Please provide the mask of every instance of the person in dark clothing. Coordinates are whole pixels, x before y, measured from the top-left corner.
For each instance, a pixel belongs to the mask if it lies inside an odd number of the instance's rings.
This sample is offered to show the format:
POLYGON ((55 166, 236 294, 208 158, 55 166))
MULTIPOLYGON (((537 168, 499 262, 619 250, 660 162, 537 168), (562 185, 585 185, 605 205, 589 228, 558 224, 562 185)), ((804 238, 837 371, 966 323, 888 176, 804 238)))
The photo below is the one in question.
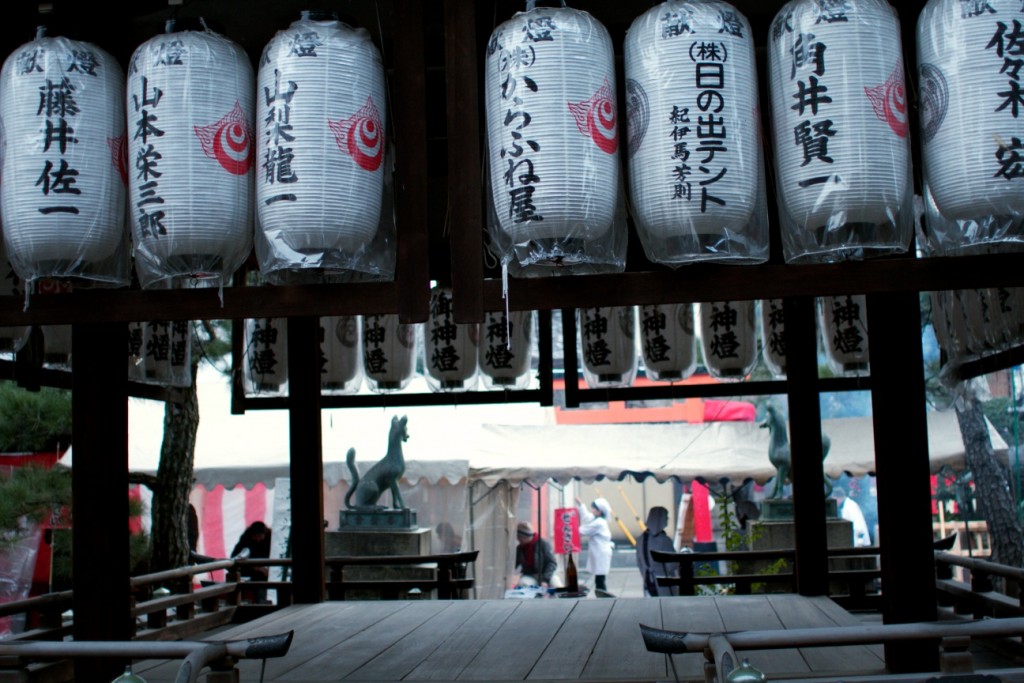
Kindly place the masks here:
MULTIPOLYGON (((263 521, 255 521, 242 534, 232 551, 231 558, 237 558, 248 550, 246 557, 250 559, 270 557, 271 539, 271 531, 263 521)), ((241 571, 242 577, 256 581, 267 581, 269 577, 269 568, 265 566, 244 566, 241 571)), ((258 603, 266 602, 266 589, 255 590, 254 601, 258 603)))
POLYGON ((645 530, 638 539, 636 555, 637 564, 643 579, 645 596, 667 596, 673 594, 672 589, 666 586, 658 586, 657 581, 657 576, 677 576, 679 572, 679 563, 663 563, 655 562, 651 556, 651 550, 657 550, 667 552, 676 552, 673 544, 666 532, 668 521, 668 510, 661 506, 655 506, 649 510, 645 530))
POLYGON ((517 542, 515 565, 521 577, 531 576, 539 585, 545 587, 550 586, 557 568, 557 562, 550 544, 545 540, 540 538, 529 522, 520 522, 517 527, 517 542))

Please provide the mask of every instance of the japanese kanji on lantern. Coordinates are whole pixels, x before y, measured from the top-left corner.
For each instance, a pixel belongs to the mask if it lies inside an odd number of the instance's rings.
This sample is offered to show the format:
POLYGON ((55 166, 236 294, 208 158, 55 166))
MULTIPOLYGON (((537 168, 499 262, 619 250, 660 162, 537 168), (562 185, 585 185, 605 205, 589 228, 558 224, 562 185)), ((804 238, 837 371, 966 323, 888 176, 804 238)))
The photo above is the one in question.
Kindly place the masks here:
POLYGON ((846 0, 826 3, 815 0, 792 0, 777 13, 770 27, 768 40, 769 76, 779 212, 786 262, 838 261, 906 251, 912 238, 914 218, 907 101, 899 24, 896 10, 885 0, 846 0))
POLYGON ((706 302, 700 304, 700 334, 703 359, 709 374, 720 381, 741 381, 754 369, 758 358, 756 333, 755 300, 743 301, 728 301, 706 302))
POLYGON ((392 393, 406 388, 415 375, 416 355, 416 325, 400 323, 397 315, 389 314, 363 315, 362 326, 363 367, 368 386, 376 393, 392 393))
POLYGON ((31 292, 35 280, 48 277, 75 277, 106 285, 123 286, 130 282, 129 244, 125 220, 126 165, 125 144, 124 73, 114 58, 95 45, 60 37, 47 37, 41 28, 38 38, 15 49, 4 63, 0 79, 0 127, 3 145, 0 193, 0 204, 8 260, 31 292))
POLYGON ((478 380, 477 346, 478 342, 478 324, 455 323, 451 288, 437 286, 431 290, 428 320, 424 328, 424 364, 426 369, 428 385, 432 391, 447 392, 469 391, 475 388, 478 380))
POLYGON ((345 395, 357 393, 362 383, 362 366, 359 342, 359 318, 355 316, 335 316, 320 318, 321 387, 324 393, 345 395))
POLYGON ((128 323, 128 376, 130 380, 163 386, 188 387, 191 383, 191 323, 187 321, 156 321, 152 322, 128 323))
POLYGON ((685 379, 694 373, 697 363, 697 355, 694 314, 692 303, 682 304, 644 305, 639 308, 642 358, 646 369, 646 376, 650 379, 663 382, 675 382, 685 379))
POLYGON ((784 378, 787 373, 785 334, 785 319, 783 303, 783 299, 767 299, 760 301, 760 326, 762 359, 767 370, 776 378, 784 378))
POLYGON ((535 7, 532 3, 493 31, 486 52, 484 83, 490 192, 489 247, 511 274, 524 277, 563 274, 618 272, 624 269, 627 232, 619 160, 619 128, 613 46, 607 30, 588 13, 565 7, 535 7))
POLYGON ((635 19, 626 36, 624 50, 629 182, 632 214, 647 256, 651 261, 673 265, 697 261, 762 262, 768 258, 768 229, 754 42, 749 22, 730 4, 717 0, 667 0, 635 19))
POLYGON ((920 14, 917 26, 918 73, 920 98, 920 132, 924 182, 931 202, 926 202, 926 215, 929 231, 946 233, 953 252, 989 250, 1003 243, 1024 243, 1024 100, 1022 64, 1024 57, 1024 13, 1018 0, 990 0, 972 3, 955 0, 930 0, 920 14))
POLYGON ((381 56, 366 30, 341 23, 333 13, 304 11, 300 19, 276 34, 265 48, 259 65, 257 101, 258 109, 256 201, 258 217, 256 248, 262 273, 271 283, 313 281, 348 271, 362 271, 381 219, 385 177, 387 106, 384 70, 381 56))
POLYGON ((533 341, 534 311, 486 312, 479 328, 478 362, 486 388, 521 389, 529 386, 533 341))
POLYGON ((865 295, 839 295, 819 298, 819 326, 826 357, 833 372, 842 375, 853 375, 866 374, 868 367, 868 337, 865 295))
POLYGON ((246 394, 282 394, 287 392, 288 369, 287 348, 287 320, 283 318, 261 318, 245 320, 244 351, 244 388, 246 394))
POLYGON ((253 173, 255 154, 253 127, 255 81, 249 58, 240 46, 210 30, 175 30, 183 25, 170 20, 167 32, 142 44, 131 57, 128 76, 127 109, 128 116, 129 202, 136 267, 142 286, 223 286, 251 251, 253 223, 253 173))
POLYGON ((585 380, 589 388, 628 387, 635 381, 639 358, 636 335, 636 324, 637 312, 635 306, 578 308, 579 348, 585 380))

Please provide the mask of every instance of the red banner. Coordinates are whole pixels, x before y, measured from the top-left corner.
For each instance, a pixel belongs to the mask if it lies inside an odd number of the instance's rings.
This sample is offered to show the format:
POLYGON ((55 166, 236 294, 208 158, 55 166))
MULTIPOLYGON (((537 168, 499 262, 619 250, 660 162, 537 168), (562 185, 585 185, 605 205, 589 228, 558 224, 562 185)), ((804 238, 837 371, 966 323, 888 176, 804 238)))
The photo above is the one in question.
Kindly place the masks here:
POLYGON ((580 551, 579 516, 577 508, 559 508, 554 511, 554 551, 558 554, 565 554, 580 551))

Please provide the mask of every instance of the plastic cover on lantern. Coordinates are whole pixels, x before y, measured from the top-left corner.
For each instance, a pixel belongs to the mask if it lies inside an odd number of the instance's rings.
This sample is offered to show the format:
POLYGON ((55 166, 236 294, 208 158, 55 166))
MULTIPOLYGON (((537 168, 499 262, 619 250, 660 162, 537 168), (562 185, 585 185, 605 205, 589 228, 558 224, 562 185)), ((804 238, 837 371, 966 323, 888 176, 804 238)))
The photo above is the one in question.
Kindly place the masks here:
POLYGON ((363 316, 362 331, 363 368, 367 384, 371 390, 377 393, 393 393, 405 389, 416 375, 417 325, 400 323, 398 315, 392 314, 375 314, 363 316))
POLYGON ((485 312, 483 321, 479 326, 478 364, 482 375, 484 386, 489 389, 525 389, 530 383, 531 377, 530 373, 534 342, 535 312, 531 311, 485 312))
POLYGON ((680 304, 642 305, 639 310, 640 322, 641 351, 647 377, 655 381, 666 382, 677 382, 690 377, 696 369, 697 355, 694 312, 692 303, 680 304))
POLYGON ((790 262, 827 262, 906 252, 913 234, 913 195, 907 101, 899 24, 896 10, 885 0, 853 0, 824 4, 815 0, 792 0, 777 13, 769 31, 768 58, 778 202, 785 261, 790 262))
POLYGON ((635 306, 578 308, 579 349, 585 380, 589 388, 631 387, 636 377, 639 355, 637 347, 636 330, 637 311, 635 306))
POLYGON ((756 307, 754 300, 741 301, 728 301, 706 302, 700 304, 700 334, 703 359, 709 375, 720 381, 741 381, 753 370, 757 362, 756 307))
POLYGON ((265 47, 258 75, 258 158, 267 164, 256 180, 257 223, 256 250, 261 270, 268 282, 281 283, 393 279, 396 248, 391 175, 394 163, 385 137, 388 109, 382 57, 365 29, 349 27, 330 13, 303 12, 303 17, 275 35, 265 47))
POLYGON ((780 379, 785 377, 787 373, 785 334, 785 320, 783 299, 768 299, 760 301, 760 327, 762 358, 765 366, 774 378, 780 379))
POLYGON ((357 393, 362 385, 362 369, 360 345, 359 322, 358 316, 333 316, 320 318, 321 335, 321 388, 324 393, 345 395, 357 393))
POLYGON ((288 378, 287 339, 287 320, 282 318, 245 319, 243 360, 244 364, 244 391, 246 395, 286 395, 288 378))
POLYGON ((43 336, 43 363, 45 367, 70 368, 72 360, 72 325, 41 325, 40 329, 43 336))
POLYGON ((837 375, 855 376, 867 374, 869 361, 869 342, 867 324, 866 299, 865 295, 838 295, 818 298, 819 327, 826 358, 831 369, 837 375))
POLYGON ((768 260, 768 221, 754 45, 750 24, 731 4, 718 0, 669 0, 648 10, 634 21, 626 36, 624 48, 629 181, 632 217, 649 260, 673 266, 700 261, 759 263, 768 260))
MULTIPOLYGON (((0 353, 17 353, 27 343, 32 328, 28 326, 2 326, 0 330, 0 353)), ((19 296, 23 294, 20 284, 20 280, 7 260, 2 240, 0 240, 0 276, 0 296, 19 296)))
POLYGON ((255 81, 249 57, 239 45, 209 29, 168 32, 143 43, 132 56, 128 76, 127 109, 129 132, 129 158, 136 168, 130 176, 129 201, 136 268, 142 287, 195 286, 224 286, 252 249, 253 213, 253 175, 255 166, 254 113, 255 81))
POLYGON ((187 321, 154 321, 129 323, 128 327, 129 341, 129 355, 128 378, 133 381, 163 386, 186 387, 191 386, 191 324, 187 321))
POLYGON ((5 61, 0 78, 0 171, 0 202, 8 260, 29 288, 40 278, 74 278, 84 283, 108 286, 127 286, 130 281, 131 265, 125 211, 125 186, 127 181, 124 72, 112 56, 93 44, 63 38, 42 36, 17 48, 5 61))
POLYGON ((921 107, 920 130, 923 177, 926 189, 926 217, 929 230, 942 237, 942 253, 979 253, 996 249, 1024 249, 1024 173, 1020 164, 1024 146, 1024 116, 1019 116, 1021 75, 1013 67, 1020 55, 1021 3, 1016 0, 990 0, 973 9, 956 0, 929 0, 917 22, 918 75, 921 107))
POLYGON ((527 11, 518 13, 493 30, 485 55, 485 98, 488 170, 488 248, 512 275, 522 277, 618 272, 624 271, 628 231, 620 166, 614 52, 608 31, 588 13, 563 6, 558 8, 532 8, 529 2, 527 11))
POLYGON ((424 339, 424 363, 428 385, 434 392, 460 392, 472 390, 476 387, 478 379, 477 347, 478 343, 478 325, 458 323, 454 320, 451 289, 446 287, 436 287, 431 290, 428 320, 423 329, 424 339))

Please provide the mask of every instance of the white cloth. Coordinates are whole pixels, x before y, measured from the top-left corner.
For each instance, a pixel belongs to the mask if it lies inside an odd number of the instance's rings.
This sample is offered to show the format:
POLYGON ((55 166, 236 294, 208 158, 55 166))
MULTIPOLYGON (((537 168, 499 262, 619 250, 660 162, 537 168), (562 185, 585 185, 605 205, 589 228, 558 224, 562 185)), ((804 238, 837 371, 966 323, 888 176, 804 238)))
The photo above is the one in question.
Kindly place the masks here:
POLYGON ((595 575, 607 575, 610 569, 614 544, 613 544, 609 525, 606 517, 595 517, 585 505, 580 505, 578 509, 580 514, 580 535, 588 537, 588 558, 587 569, 595 575))
POLYGON ((853 545, 856 547, 864 547, 872 545, 867 524, 864 516, 859 504, 848 496, 843 502, 840 508, 840 517, 853 523, 853 545))

